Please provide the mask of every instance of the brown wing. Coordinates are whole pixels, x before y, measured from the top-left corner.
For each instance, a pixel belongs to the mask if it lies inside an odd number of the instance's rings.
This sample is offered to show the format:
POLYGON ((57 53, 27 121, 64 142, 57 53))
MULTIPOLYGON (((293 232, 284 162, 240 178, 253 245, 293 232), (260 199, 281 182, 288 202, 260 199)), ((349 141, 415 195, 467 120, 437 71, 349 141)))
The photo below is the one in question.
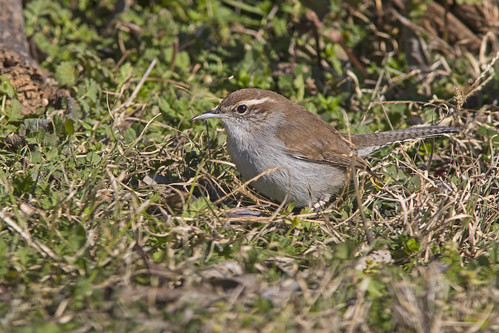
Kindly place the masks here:
POLYGON ((287 152, 293 157, 317 163, 324 163, 343 168, 347 168, 353 165, 355 168, 367 168, 366 162, 357 156, 355 146, 339 132, 332 127, 317 116, 303 109, 294 114, 289 113, 285 122, 286 126, 280 126, 277 131, 277 137, 287 144, 287 152))

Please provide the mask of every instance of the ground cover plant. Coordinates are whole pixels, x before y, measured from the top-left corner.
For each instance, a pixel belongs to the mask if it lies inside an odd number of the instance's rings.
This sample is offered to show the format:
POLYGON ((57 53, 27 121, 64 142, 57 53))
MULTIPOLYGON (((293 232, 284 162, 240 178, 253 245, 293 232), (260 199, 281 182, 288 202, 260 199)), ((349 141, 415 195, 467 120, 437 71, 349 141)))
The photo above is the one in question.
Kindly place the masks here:
POLYGON ((112 331, 214 331, 470 332, 499 330, 499 222, 499 137, 498 10, 494 1, 351 2, 329 1, 123 1, 33 0, 24 5, 25 28, 32 54, 48 77, 71 96, 57 106, 39 107, 35 113, 23 113, 10 80, 0 76, 1 119, 0 220, 0 329, 7 332, 112 331), (295 101, 344 132, 363 133, 408 127, 425 122, 462 127, 462 134, 386 148, 369 160, 375 176, 364 173, 352 174, 353 184, 319 212, 268 201, 241 180, 225 151, 225 134, 218 122, 190 123, 191 117, 212 108, 231 91, 248 86, 274 90, 295 101), (15 134, 19 141, 8 140, 15 134))

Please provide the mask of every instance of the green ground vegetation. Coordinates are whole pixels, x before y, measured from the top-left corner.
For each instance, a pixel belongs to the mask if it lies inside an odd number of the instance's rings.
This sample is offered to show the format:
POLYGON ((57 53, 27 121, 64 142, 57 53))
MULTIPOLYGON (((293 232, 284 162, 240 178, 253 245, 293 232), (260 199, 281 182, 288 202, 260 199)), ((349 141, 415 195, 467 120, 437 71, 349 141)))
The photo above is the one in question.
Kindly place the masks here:
POLYGON ((0 178, 0 330, 7 332, 150 332, 321 331, 402 332, 499 331, 499 222, 499 154, 498 65, 486 39, 482 50, 468 50, 432 36, 418 24, 429 1, 422 1, 397 21, 387 2, 355 1, 247 1, 224 0, 134 1, 124 12, 118 12, 113 1, 32 0, 25 6, 26 34, 42 68, 75 99, 32 115, 24 115, 7 79, 0 81, 1 112, 0 131, 2 138, 16 132, 24 141, 14 149, 2 144, 0 178), (243 183, 226 154, 224 129, 215 121, 190 123, 191 117, 211 109, 229 92, 247 86, 274 90, 304 106, 344 132, 364 133, 406 127, 419 123, 440 123, 462 127, 463 134, 386 148, 369 160, 375 177, 361 172, 352 176, 358 180, 319 212, 271 203, 243 183), (426 65, 414 61, 403 41, 419 41, 426 65), (50 126, 38 126, 43 119, 50 119, 50 126))

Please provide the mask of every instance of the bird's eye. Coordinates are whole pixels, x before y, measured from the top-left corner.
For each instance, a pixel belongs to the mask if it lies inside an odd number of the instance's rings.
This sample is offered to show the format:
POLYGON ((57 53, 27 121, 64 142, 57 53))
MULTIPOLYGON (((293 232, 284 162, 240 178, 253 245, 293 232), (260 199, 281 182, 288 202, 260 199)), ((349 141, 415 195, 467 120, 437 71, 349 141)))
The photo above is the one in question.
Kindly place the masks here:
POLYGON ((243 104, 239 105, 237 108, 237 112, 240 114, 242 114, 246 112, 248 108, 247 105, 243 104))

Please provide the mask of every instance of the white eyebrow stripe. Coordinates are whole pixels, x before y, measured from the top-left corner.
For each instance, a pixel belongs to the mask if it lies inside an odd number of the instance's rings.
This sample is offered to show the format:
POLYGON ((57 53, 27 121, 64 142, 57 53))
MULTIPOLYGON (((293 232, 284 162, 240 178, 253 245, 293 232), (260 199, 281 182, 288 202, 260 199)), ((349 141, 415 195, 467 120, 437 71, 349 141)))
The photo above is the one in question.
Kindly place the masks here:
POLYGON ((255 99, 245 100, 241 101, 238 105, 240 105, 244 104, 248 106, 251 106, 261 104, 269 100, 273 100, 272 98, 268 97, 263 97, 265 98, 255 99))

